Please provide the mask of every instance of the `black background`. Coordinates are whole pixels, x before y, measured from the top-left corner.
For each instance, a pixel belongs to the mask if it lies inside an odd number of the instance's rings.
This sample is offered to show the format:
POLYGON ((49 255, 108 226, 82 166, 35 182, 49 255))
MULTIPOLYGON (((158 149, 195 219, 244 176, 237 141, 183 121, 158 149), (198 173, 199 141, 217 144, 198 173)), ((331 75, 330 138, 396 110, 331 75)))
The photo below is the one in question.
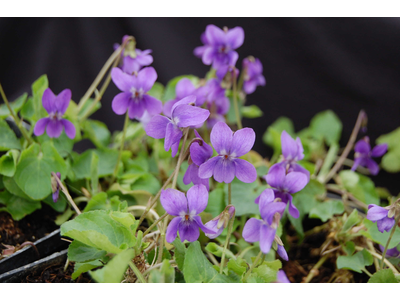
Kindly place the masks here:
MULTIPOLYGON (((202 45, 199 37, 209 23, 230 28, 241 25, 245 32, 245 43, 237 50, 240 56, 237 66, 241 68, 241 60, 249 55, 257 56, 262 62, 267 83, 265 87, 260 87, 247 98, 247 104, 256 104, 265 112, 262 118, 243 120, 244 126, 255 128, 257 139, 254 149, 264 156, 271 156, 271 150, 261 142, 261 138, 267 126, 281 116, 287 116, 294 121, 296 132, 309 125, 310 119, 321 110, 332 109, 344 124, 341 146, 346 144, 360 109, 365 109, 368 115, 368 133, 373 146, 378 135, 390 132, 400 126, 400 19, 396 18, 0 18, 0 81, 11 101, 24 92, 30 92, 30 84, 42 74, 48 74, 51 89, 57 94, 65 88, 70 88, 75 102, 79 101, 113 50, 113 43, 120 43, 123 35, 127 34, 135 36, 138 49, 153 49, 154 66, 158 74, 158 81, 164 84, 177 75, 192 74, 202 77, 210 69, 193 55, 193 48, 202 45)), ((111 131, 122 129, 124 117, 113 114, 110 103, 119 90, 111 83, 102 100, 103 107, 93 117, 108 124, 111 131)), ((400 174, 389 174, 382 171, 374 180, 378 185, 390 187, 392 193, 400 193, 400 174)))

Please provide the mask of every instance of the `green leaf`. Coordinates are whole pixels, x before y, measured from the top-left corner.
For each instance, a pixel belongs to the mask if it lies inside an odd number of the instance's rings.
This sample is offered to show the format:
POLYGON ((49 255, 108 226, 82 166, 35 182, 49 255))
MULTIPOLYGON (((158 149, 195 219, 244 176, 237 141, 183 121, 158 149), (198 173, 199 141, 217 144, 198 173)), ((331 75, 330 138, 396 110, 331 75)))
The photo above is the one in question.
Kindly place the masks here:
POLYGON ((63 179, 66 175, 67 167, 65 162, 54 147, 50 142, 42 143, 42 151, 40 151, 40 145, 34 144, 22 152, 17 168, 14 179, 17 184, 26 195, 35 200, 39 200, 45 198, 52 192, 51 183, 51 172, 60 172, 63 179))
MULTIPOLYGON (((249 183, 245 183, 235 178, 231 184, 232 199, 232 204, 234 205, 236 210, 235 215, 239 216, 247 214, 259 214, 259 210, 258 205, 254 203, 254 200, 260 195, 263 190, 267 188, 267 185, 259 186, 257 182, 249 183)), ((226 184, 224 186, 225 202, 226 206, 228 203, 228 185, 226 184)))
POLYGON ((67 206, 67 201, 65 196, 60 190, 60 194, 58 199, 57 202, 54 202, 52 198, 52 194, 51 194, 43 200, 42 201, 53 208, 56 211, 60 213, 64 212, 67 206))
POLYGON ((118 207, 121 202, 119 201, 117 196, 110 199, 108 199, 108 197, 106 193, 105 192, 101 192, 92 197, 84 209, 83 212, 85 212, 97 210, 111 210, 115 211, 118 210, 118 207))
POLYGON ((327 200, 322 202, 317 202, 315 206, 310 210, 309 217, 312 218, 318 218, 323 222, 325 222, 333 217, 333 215, 343 213, 344 209, 343 201, 339 200, 327 200))
POLYGON ((170 80, 166 85, 164 94, 161 100, 164 102, 174 99, 176 96, 175 92, 176 86, 179 81, 184 78, 189 78, 194 85, 195 86, 197 86, 199 82, 199 78, 193 75, 181 75, 170 80))
POLYGON ((44 74, 35 81, 32 85, 32 94, 33 108, 35 113, 32 120, 37 121, 46 116, 46 112, 42 105, 42 97, 44 92, 49 86, 47 75, 44 74))
POLYGON ((392 270, 390 269, 385 269, 377 271, 369 280, 368 283, 398 283, 398 281, 395 277, 392 270))
POLYGON ((129 262, 135 257, 135 251, 132 249, 126 249, 111 259, 102 269, 90 272, 90 274, 94 280, 100 283, 120 283, 124 277, 124 275, 128 267, 129 262))
POLYGON ((221 213, 225 208, 225 201, 224 190, 221 188, 217 188, 212 191, 209 194, 208 204, 205 210, 205 212, 211 213, 212 216, 215 217, 221 213))
POLYGON ((30 200, 31 200, 28 195, 25 194, 18 186, 15 182, 15 180, 11 177, 3 177, 3 182, 4 186, 10 193, 22 198, 24 198, 30 200))
POLYGON ((40 135, 42 136, 37 137, 40 143, 42 144, 49 141, 55 148, 60 155, 65 158, 66 157, 72 153, 73 146, 74 144, 74 140, 70 139, 66 134, 64 129, 61 135, 57 138, 51 138, 46 134, 40 135))
POLYGON ((184 278, 187 283, 217 283, 232 282, 232 279, 222 274, 220 274, 215 270, 210 262, 206 258, 201 250, 199 241, 192 242, 187 249, 185 257, 183 270, 184 278))
POLYGON ((12 194, 7 191, 0 192, 0 203, 5 205, 5 207, 0 207, 0 211, 4 211, 9 213, 12 217, 16 221, 20 220, 26 216, 26 215, 30 214, 36 210, 41 208, 41 203, 37 201, 31 201, 12 194))
POLYGON ((340 120, 334 112, 330 110, 326 110, 315 115, 310 123, 310 127, 313 136, 320 139, 324 139, 328 146, 330 146, 335 143, 339 142, 342 130, 342 124, 340 120))
POLYGON ((252 105, 248 106, 244 106, 241 108, 242 116, 246 118, 257 118, 262 116, 263 114, 262 110, 256 105, 252 105))
POLYGON ((175 271, 173 267, 172 267, 167 259, 166 258, 163 262, 160 270, 156 269, 151 271, 150 274, 148 282, 151 283, 174 283, 175 281, 175 271))
POLYGON ((379 197, 374 185, 373 181, 369 178, 363 175, 357 173, 350 170, 344 170, 339 173, 339 175, 345 188, 348 191, 358 199, 363 202, 367 204, 374 204, 379 205, 380 203, 379 197))
POLYGON ((176 238, 172 244, 175 246, 174 255, 175 260, 178 266, 179 270, 183 271, 186 251, 187 250, 185 244, 180 241, 180 239, 176 238))
POLYGON ((262 138, 263 142, 267 145, 273 148, 275 154, 276 152, 277 154, 281 152, 281 134, 284 130, 289 134, 293 136, 294 134, 294 127, 293 123, 289 118, 285 117, 280 117, 273 123, 268 127, 262 138))
POLYGON ((92 195, 94 195, 97 193, 98 189, 99 182, 98 173, 99 156, 95 153, 92 154, 91 168, 90 173, 91 171, 91 181, 92 195))
POLYGON ((34 112, 33 99, 32 97, 28 97, 27 101, 25 103, 22 107, 20 114, 22 118, 22 119, 32 121, 34 116, 34 112))
POLYGON ((370 266, 373 262, 373 258, 371 254, 365 249, 361 251, 356 253, 356 254, 349 256, 339 256, 337 259, 337 268, 340 269, 348 269, 356 272, 361 273, 365 266, 370 266))
POLYGON ((0 174, 6 176, 11 177, 15 174, 17 161, 18 158, 20 153, 18 150, 11 150, 7 152, 7 153, 0 157, 0 174))
POLYGON ((101 258, 107 254, 107 252, 103 250, 99 250, 93 247, 91 247, 78 241, 74 240, 69 246, 68 251, 68 258, 70 261, 79 262, 86 262, 94 260, 101 258))
POLYGON ((55 219, 55 224, 59 226, 60 226, 67 221, 73 216, 75 212, 69 208, 67 208, 63 214, 57 216, 56 221, 55 219))
MULTIPOLYGON (((390 235, 390 232, 383 231, 385 232, 381 233, 378 229, 377 224, 365 218, 363 222, 367 230, 368 231, 360 231, 361 234, 385 247, 387 242, 390 235)), ((389 244, 389 249, 396 247, 400 242, 400 228, 398 227, 397 226, 394 234, 389 244)))
MULTIPOLYGON (((136 239, 133 232, 131 232, 130 227, 127 227, 110 216, 110 213, 99 210, 97 211, 92 211, 83 213, 72 220, 65 223, 61 226, 61 235, 70 237, 83 243, 89 246, 94 247, 100 250, 104 250, 110 253, 119 253, 128 247, 132 247, 136 244, 136 239)), ((133 216, 128 213, 124 213, 127 215, 133 216)), ((120 215, 119 219, 123 219, 120 215)), ((127 222, 124 219, 124 224, 127 222)))
POLYGON ((95 120, 86 120, 83 125, 83 129, 84 133, 83 138, 87 138, 90 139, 97 148, 105 148, 109 145, 111 137, 111 134, 106 125, 102 122, 95 120))
POLYGON ((83 263, 75 263, 74 269, 74 273, 70 277, 74 280, 80 276, 81 274, 89 271, 95 268, 97 268, 103 266, 106 261, 108 261, 108 257, 105 257, 101 260, 96 260, 83 263))
POLYGON ((347 255, 352 255, 355 251, 355 243, 351 241, 347 241, 344 246, 344 248, 343 248, 347 255))
POLYGON ((246 271, 248 266, 247 264, 242 258, 238 257, 237 259, 230 259, 227 265, 228 269, 231 270, 237 274, 237 275, 242 276, 246 271))
MULTIPOLYGON (((223 247, 220 246, 213 242, 209 242, 205 248, 205 249, 215 255, 215 256, 222 257, 223 247)), ((225 252, 226 257, 230 259, 235 259, 235 256, 228 248, 225 252)))
POLYGON ((282 266, 281 262, 278 260, 274 260, 276 261, 266 261, 262 263, 259 267, 255 268, 254 268, 252 273, 249 277, 247 281, 248 282, 259 283, 261 282, 268 283, 276 281, 277 277, 277 273, 278 271, 282 266))
POLYGON ((392 173, 396 173, 400 171, 400 146, 392 150, 389 150, 383 157, 381 162, 383 169, 387 171, 392 173))
POLYGON ((18 149, 18 150, 22 149, 21 145, 14 132, 9 126, 5 120, 0 119, 0 151, 6 151, 12 149, 18 149))
MULTIPOLYGON (((14 113, 17 114, 23 106, 27 98, 28 94, 26 93, 25 93, 19 97, 15 100, 9 103, 14 113)), ((6 104, 1 104, 0 107, 0 118, 5 118, 10 115, 11 115, 9 110, 6 104)))
POLYGON ((345 233, 358 223, 360 222, 360 217, 359 217, 357 209, 354 209, 350 215, 347 218, 344 224, 343 225, 341 232, 345 233))

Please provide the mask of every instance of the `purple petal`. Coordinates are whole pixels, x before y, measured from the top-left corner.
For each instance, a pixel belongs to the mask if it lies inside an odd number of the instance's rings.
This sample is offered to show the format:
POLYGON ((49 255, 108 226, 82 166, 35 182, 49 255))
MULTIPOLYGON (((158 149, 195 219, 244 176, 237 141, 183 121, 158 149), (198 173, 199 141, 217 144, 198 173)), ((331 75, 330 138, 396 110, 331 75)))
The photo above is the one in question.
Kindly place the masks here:
POLYGON ((137 60, 136 59, 129 56, 127 56, 123 58, 123 62, 122 69, 124 73, 131 74, 134 72, 138 72, 140 70, 141 66, 137 60))
POLYGON ((192 143, 190 147, 190 156, 192 160, 195 164, 199 166, 212 156, 213 152, 212 147, 206 143, 204 141, 199 134, 198 134, 196 130, 194 130, 196 137, 201 139, 202 141, 202 145, 196 142, 192 143))
POLYGON ((261 220, 253 218, 250 218, 246 223, 243 229, 242 235, 245 241, 251 243, 252 243, 256 242, 260 240, 260 229, 263 224, 261 220))
POLYGON ((61 121, 64 127, 66 135, 71 139, 74 139, 76 134, 76 130, 74 124, 68 120, 64 119, 61 120, 61 121))
POLYGON ((266 180, 269 185, 275 188, 283 188, 285 183, 285 176, 286 172, 285 168, 281 165, 279 164, 275 164, 270 168, 268 173, 265 177, 266 180))
POLYGON ((212 158, 206 162, 202 164, 199 168, 199 172, 198 174, 200 178, 204 179, 209 178, 213 175, 214 171, 214 169, 217 163, 217 162, 222 158, 217 156, 212 158))
POLYGON ((179 143, 179 142, 182 136, 182 131, 177 127, 173 124, 169 122, 167 125, 166 129, 166 133, 165 137, 164 146, 165 151, 168 151, 174 143, 179 143))
POLYGON ((388 146, 387 144, 379 144, 374 147, 371 152, 371 156, 375 157, 379 157, 384 155, 387 152, 388 146))
POLYGON ((157 115, 152 117, 152 118, 145 128, 146 134, 156 139, 165 138, 167 125, 172 122, 167 118, 161 115, 157 115))
POLYGON ((293 165, 292 163, 289 169, 289 172, 298 172, 302 173, 307 176, 307 180, 309 181, 310 176, 310 172, 300 165, 295 163, 293 165))
POLYGON ((160 200, 163 207, 168 214, 175 216, 179 216, 181 212, 183 212, 187 213, 188 202, 185 196, 185 194, 177 190, 173 189, 166 189, 168 190, 163 190, 161 191, 160 200))
MULTIPOLYGON (((197 165, 191 164, 190 164, 187 169, 183 177, 183 183, 186 185, 190 184, 192 181, 191 177, 192 177, 191 175, 196 166, 197 165)), ((195 171, 197 172, 199 170, 194 170, 195 171)))
POLYGON ((176 98, 181 99, 188 96, 193 94, 194 93, 196 89, 191 80, 187 78, 182 78, 177 84, 175 89, 176 91, 176 98))
POLYGON ((139 71, 137 79, 138 79, 138 81, 139 87, 143 88, 144 93, 145 92, 147 92, 151 89, 155 82, 157 78, 157 74, 154 68, 152 67, 146 67, 139 71))
POLYGON ((121 91, 125 92, 129 92, 132 87, 133 87, 136 80, 132 76, 125 73, 120 69, 118 68, 113 68, 111 72, 111 77, 114 83, 121 91))
POLYGON ((59 197, 59 193, 60 191, 58 188, 52 195, 53 202, 56 203, 59 197))
POLYGON ((171 157, 175 157, 178 151, 179 147, 179 141, 171 145, 171 157))
POLYGON ((149 95, 143 95, 142 101, 144 102, 145 108, 148 112, 151 115, 155 115, 161 113, 162 109, 162 102, 159 100, 149 95))
POLYGON ((388 213, 388 210, 379 206, 374 204, 370 204, 368 207, 367 219, 374 222, 384 218, 387 217, 388 213))
POLYGON ((192 95, 190 95, 188 96, 183 98, 176 102, 175 103, 172 107, 171 111, 171 115, 174 115, 174 111, 177 106, 184 105, 188 105, 190 104, 192 106, 191 104, 197 105, 196 102, 196 96, 192 95))
POLYGON ((300 214, 298 210, 293 203, 292 198, 292 196, 291 195, 287 195, 290 196, 288 201, 289 205, 288 210, 290 214, 293 218, 299 218, 300 214))
POLYGON ((289 193, 292 194, 297 192, 301 190, 307 185, 308 181, 308 179, 306 175, 302 173, 298 172, 292 172, 288 174, 287 173, 285 180, 285 187, 287 188, 289 193))
POLYGON ((231 129, 230 129, 228 125, 222 122, 219 122, 213 126, 210 136, 210 138, 211 142, 214 148, 219 154, 223 155, 228 154, 231 147, 233 137, 233 133, 231 129))
POLYGON ((260 211, 261 211, 261 207, 265 206, 265 205, 274 201, 275 197, 275 195, 273 189, 269 188, 263 191, 258 198, 257 204, 258 202, 260 207, 260 211))
POLYGON ((264 253, 268 253, 270 250, 275 237, 276 231, 276 229, 272 228, 267 225, 263 224, 260 229, 260 250, 264 253))
POLYGON ((56 97, 49 87, 44 92, 42 98, 42 104, 45 109, 48 113, 49 114, 56 112, 56 110, 55 101, 56 97))
MULTIPOLYGON (((150 55, 149 54, 153 51, 148 49, 148 50, 141 51, 140 56, 139 54, 136 58, 137 63, 141 65, 142 66, 147 66, 153 63, 153 57, 150 55)), ((138 55, 139 53, 140 49, 137 49, 136 51, 138 55)))
POLYGON ((62 132, 63 128, 63 124, 61 121, 55 120, 50 120, 48 123, 46 130, 47 133, 50 138, 56 138, 60 136, 62 132))
POLYGON ((54 101, 55 101, 55 106, 57 110, 60 115, 64 115, 68 107, 72 96, 71 91, 70 89, 66 89, 59 93, 54 101))
POLYGON ((209 46, 205 45, 206 46, 200 46, 195 48, 193 53, 194 53, 195 56, 199 58, 201 58, 203 55, 205 51, 209 46))
POLYGON ((377 226, 379 231, 383 233, 385 231, 389 232, 393 227, 395 224, 395 219, 393 218, 387 218, 387 217, 377 221, 377 226))
POLYGON ((171 113, 173 105, 179 101, 180 100, 175 99, 174 100, 170 100, 165 103, 163 107, 163 114, 168 117, 171 117, 171 113))
POLYGON ((370 149, 370 144, 368 143, 364 140, 361 140, 357 142, 354 148, 354 151, 357 152, 365 154, 368 154, 370 152, 371 148, 370 149))
POLYGON ((211 24, 206 27, 205 34, 207 40, 210 45, 218 45, 225 42, 225 32, 221 29, 214 25, 211 24))
POLYGON ((199 228, 196 222, 194 221, 190 222, 180 222, 179 224, 179 228, 178 228, 180 236, 181 241, 183 242, 186 240, 190 242, 193 242, 197 240, 200 234, 199 232, 199 228))
POLYGON ((227 43, 232 49, 236 49, 242 45, 244 41, 244 31, 242 27, 235 27, 235 28, 228 30, 228 32, 226 34, 227 43))
POLYGON ((281 137, 281 141, 282 153, 286 161, 287 160, 291 160, 297 157, 298 153, 298 146, 296 142, 286 131, 282 131, 281 137))
POLYGON ((178 105, 172 112, 172 117, 174 121, 179 127, 184 128, 201 124, 209 117, 210 113, 208 110, 197 107, 196 107, 189 105, 178 105))
POLYGON ((171 222, 169 224, 167 228, 166 235, 166 240, 168 243, 172 243, 175 239, 177 237, 177 233, 179 225, 182 219, 180 218, 182 217, 175 217, 177 218, 173 218, 171 222))
MULTIPOLYGON (((277 281, 275 282, 280 283, 290 283, 290 282, 285 273, 283 270, 279 270, 277 274, 277 281)), ((283 258, 282 255, 281 257, 283 258)), ((278 247, 279 249, 279 246, 278 247)))
POLYGON ((235 132, 233 135, 232 141, 230 149, 230 154, 235 157, 239 157, 244 155, 250 151, 254 144, 255 140, 255 133, 253 129, 249 128, 244 128, 235 132))
POLYGON ((138 119, 142 117, 144 113, 145 109, 145 105, 144 101, 141 100, 137 101, 134 99, 130 101, 128 111, 129 118, 133 119, 136 118, 138 119))
POLYGON ((202 229, 203 232, 207 234, 215 234, 216 232, 216 231, 211 229, 207 227, 203 224, 200 216, 196 216, 193 218, 196 223, 200 229, 202 229))
POLYGON ((215 232, 214 234, 206 233, 206 236, 210 238, 211 239, 213 239, 217 237, 223 232, 224 228, 222 225, 220 228, 217 228, 218 222, 218 220, 212 220, 208 222, 204 225, 204 226, 209 229, 215 232))
POLYGON ((37 136, 39 136, 43 134, 46 128, 46 127, 50 121, 50 119, 48 118, 42 118, 35 124, 34 133, 37 136))
POLYGON ((228 63, 226 63, 230 66, 235 66, 238 59, 239 58, 239 54, 235 51, 230 51, 227 56, 228 58, 228 63))
POLYGON ((275 213, 278 213, 282 216, 284 212, 286 207, 286 203, 282 202, 262 203, 264 202, 260 200, 259 206, 260 212, 260 214, 264 221, 266 221, 269 225, 273 225, 272 224, 275 213))
POLYGON ((369 158, 365 160, 368 168, 371 174, 373 175, 377 175, 379 172, 379 165, 372 159, 369 158))
POLYGON ((298 148, 297 154, 297 158, 295 159, 300 160, 302 160, 304 157, 304 153, 303 155, 304 149, 302 145, 301 139, 298 136, 296 139, 297 148, 298 148))
POLYGON ((234 159, 233 161, 235 165, 235 174, 237 178, 241 181, 246 183, 250 183, 254 182, 257 178, 257 173, 255 167, 250 163, 244 160, 240 159, 234 159))
POLYGON ((187 192, 188 205, 189 211, 190 214, 194 214, 196 215, 202 212, 203 212, 207 205, 208 201, 208 192, 205 186, 203 185, 194 185, 194 186, 190 188, 187 192))
POLYGON ((118 115, 120 115, 125 114, 129 106, 131 99, 131 95, 133 95, 129 92, 124 92, 117 94, 114 98, 112 102, 112 108, 114 112, 118 115))
POLYGON ((207 46, 204 51, 203 54, 202 58, 202 62, 206 65, 211 65, 215 56, 215 51, 213 47, 207 46))
POLYGON ((228 159, 220 158, 216 164, 214 168, 214 173, 213 171, 214 179, 218 182, 220 182, 231 183, 235 176, 235 161, 232 161, 228 159))
POLYGON ((288 261, 289 260, 288 255, 284 247, 278 244, 277 251, 278 255, 283 259, 286 261, 288 261))
POLYGON ((364 161, 364 158, 360 157, 356 158, 355 157, 354 163, 351 169, 353 171, 355 171, 360 164, 364 161))
POLYGON ((243 88, 246 94, 250 94, 254 93, 255 89, 256 91, 257 83, 253 80, 247 80, 249 81, 244 81, 243 88))

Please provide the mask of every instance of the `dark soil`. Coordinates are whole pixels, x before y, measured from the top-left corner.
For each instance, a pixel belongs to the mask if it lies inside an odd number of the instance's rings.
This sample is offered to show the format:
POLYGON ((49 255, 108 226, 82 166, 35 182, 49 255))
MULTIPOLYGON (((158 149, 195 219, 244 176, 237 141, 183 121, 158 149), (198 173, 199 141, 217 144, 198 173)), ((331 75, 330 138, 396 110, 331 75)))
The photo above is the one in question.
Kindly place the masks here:
POLYGON ((2 244, 17 246, 27 241, 34 242, 50 233, 59 227, 54 222, 58 213, 50 207, 46 205, 43 205, 42 209, 38 210, 19 221, 14 221, 11 216, 11 215, 6 212, 0 212, 0 251, 5 248, 2 244))
POLYGON ((34 272, 22 280, 21 279, 21 283, 88 283, 93 282, 89 275, 86 273, 80 275, 75 281, 71 279, 71 276, 74 271, 74 264, 70 262, 67 269, 64 273, 65 262, 62 263, 53 265, 48 267, 41 271, 34 272))

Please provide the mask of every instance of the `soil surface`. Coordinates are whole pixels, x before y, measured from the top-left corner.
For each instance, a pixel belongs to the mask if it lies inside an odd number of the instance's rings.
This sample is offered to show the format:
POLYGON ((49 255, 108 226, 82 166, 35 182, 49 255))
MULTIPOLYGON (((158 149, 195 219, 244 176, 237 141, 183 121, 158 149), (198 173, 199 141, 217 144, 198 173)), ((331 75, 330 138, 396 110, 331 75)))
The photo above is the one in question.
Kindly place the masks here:
POLYGON ((0 212, 0 251, 6 248, 2 244, 17 246, 27 241, 34 242, 50 233, 60 227, 53 223, 58 213, 50 207, 46 205, 43 205, 42 209, 38 210, 19 221, 14 221, 11 216, 11 215, 6 212, 0 212))

